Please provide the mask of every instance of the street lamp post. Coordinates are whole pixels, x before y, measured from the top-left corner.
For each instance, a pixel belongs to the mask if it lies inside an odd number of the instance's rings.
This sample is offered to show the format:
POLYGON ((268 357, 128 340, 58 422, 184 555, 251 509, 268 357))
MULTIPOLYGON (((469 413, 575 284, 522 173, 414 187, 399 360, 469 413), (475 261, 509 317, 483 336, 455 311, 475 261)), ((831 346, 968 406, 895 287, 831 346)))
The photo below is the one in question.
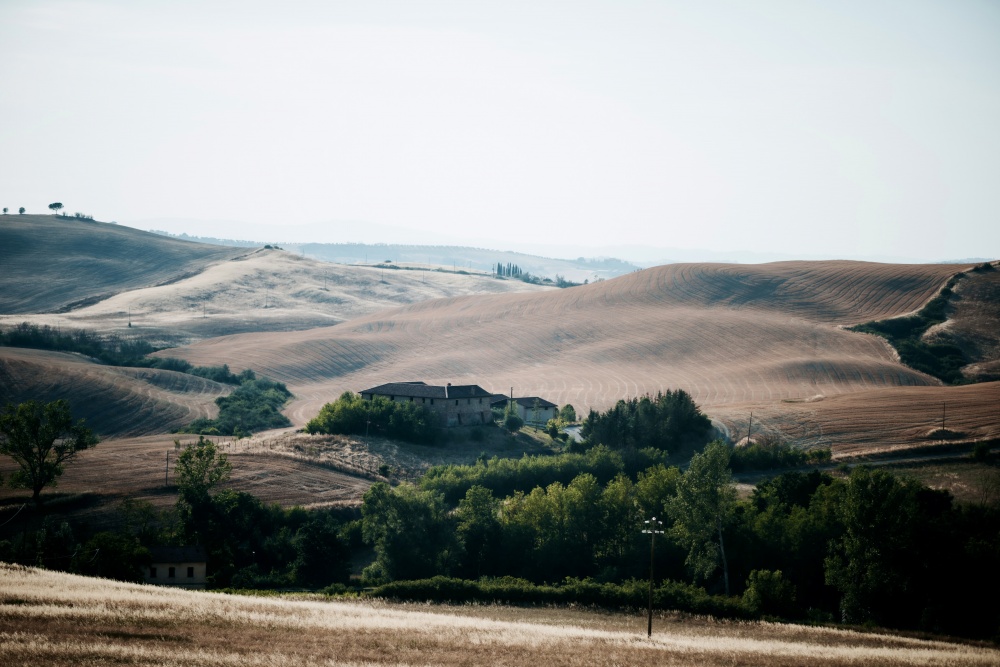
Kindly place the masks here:
POLYGON ((665 533, 662 529, 663 523, 654 517, 645 521, 647 528, 641 531, 644 534, 650 534, 651 545, 650 550, 650 570, 648 600, 648 616, 647 637, 651 639, 652 627, 653 584, 653 574, 655 547, 655 535, 665 533))

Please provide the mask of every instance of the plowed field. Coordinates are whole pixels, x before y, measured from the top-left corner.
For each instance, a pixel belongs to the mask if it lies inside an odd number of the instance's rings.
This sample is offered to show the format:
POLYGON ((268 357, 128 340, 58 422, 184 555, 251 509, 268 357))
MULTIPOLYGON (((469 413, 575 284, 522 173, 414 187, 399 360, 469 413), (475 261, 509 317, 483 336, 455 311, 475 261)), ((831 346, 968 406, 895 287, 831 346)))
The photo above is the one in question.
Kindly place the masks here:
MULTIPOLYGON (((416 379, 437 383, 477 383, 495 392, 535 395, 581 408, 604 409, 621 398, 675 388, 685 388, 707 412, 736 424, 734 406, 741 412, 750 404, 771 404, 775 420, 787 411, 797 423, 803 408, 796 402, 816 397, 861 396, 857 403, 836 413, 817 406, 813 431, 831 433, 827 419, 841 420, 857 413, 856 428, 841 426, 845 441, 869 441, 859 406, 877 412, 911 404, 916 394, 896 390, 914 387, 934 387, 932 403, 946 400, 951 390, 935 379, 899 364, 893 350, 880 338, 845 331, 840 326, 904 314, 920 308, 961 267, 952 265, 888 265, 854 262, 793 262, 764 265, 667 265, 598 284, 545 293, 500 295, 429 301, 355 320, 340 326, 286 334, 256 334, 218 338, 170 353, 201 364, 226 362, 235 367, 248 366, 288 383, 299 398, 286 413, 301 425, 337 394, 384 382, 416 379)), ((984 434, 999 426, 996 411, 989 411, 989 389, 968 388, 968 395, 985 395, 968 414, 968 431, 984 434)), ((922 411, 916 408, 899 416, 901 426, 922 411)))
POLYGON ((230 393, 231 387, 190 375, 163 370, 113 367, 94 363, 81 356, 56 352, 0 347, 0 405, 31 400, 47 402, 59 399, 67 399, 76 418, 85 417, 90 428, 102 435, 132 436, 163 432, 178 428, 200 417, 215 417, 219 409, 214 404, 215 397, 230 393))

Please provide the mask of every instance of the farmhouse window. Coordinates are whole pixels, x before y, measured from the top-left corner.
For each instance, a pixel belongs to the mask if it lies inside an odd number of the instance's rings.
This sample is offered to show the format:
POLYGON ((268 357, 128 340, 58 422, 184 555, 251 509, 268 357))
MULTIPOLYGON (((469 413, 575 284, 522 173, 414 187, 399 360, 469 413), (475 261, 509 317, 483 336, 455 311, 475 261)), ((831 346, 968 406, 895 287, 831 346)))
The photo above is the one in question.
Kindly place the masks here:
POLYGON ((432 397, 430 400, 431 405, 434 405, 434 400, 432 397))
POLYGON ((175 578, 176 574, 175 569, 175 567, 169 567, 168 570, 168 578, 175 578))
POLYGON ((157 576, 157 569, 155 566, 151 566, 153 567, 150 567, 150 578, 156 578, 157 576))
POLYGON ((193 578, 194 576, 194 567, 192 566, 188 566, 187 569, 187 577, 189 578, 193 578))
POLYGON ((459 400, 457 399, 456 398, 455 403, 456 406, 459 405, 459 400))
POLYGON ((395 396, 393 394, 391 397, 390 395, 390 400, 393 401, 395 400, 395 396))

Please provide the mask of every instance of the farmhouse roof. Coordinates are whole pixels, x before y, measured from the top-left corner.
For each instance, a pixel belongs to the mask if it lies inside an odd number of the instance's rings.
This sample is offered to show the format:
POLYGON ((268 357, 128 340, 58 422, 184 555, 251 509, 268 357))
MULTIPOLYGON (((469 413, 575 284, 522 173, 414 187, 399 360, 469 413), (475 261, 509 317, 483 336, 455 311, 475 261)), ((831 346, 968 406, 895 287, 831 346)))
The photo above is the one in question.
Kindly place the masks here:
MULTIPOLYGON (((540 408, 558 407, 556 404, 539 397, 519 397, 512 399, 521 406, 528 408, 533 408, 537 399, 540 408)), ((491 405, 505 404, 511 397, 501 394, 494 394, 491 399, 491 405)))
POLYGON ((368 394, 372 395, 431 398, 468 398, 491 397, 490 393, 477 385, 451 385, 443 386, 427 385, 421 382, 395 382, 381 385, 360 391, 362 395, 368 394))
POLYGON ((536 401, 538 402, 538 406, 541 408, 557 407, 557 405, 545 399, 538 397, 517 397, 513 400, 523 407, 530 408, 534 407, 536 401))
POLYGON ((180 547, 154 547, 150 548, 151 560, 155 563, 207 562, 207 554, 204 546, 182 546, 180 547))

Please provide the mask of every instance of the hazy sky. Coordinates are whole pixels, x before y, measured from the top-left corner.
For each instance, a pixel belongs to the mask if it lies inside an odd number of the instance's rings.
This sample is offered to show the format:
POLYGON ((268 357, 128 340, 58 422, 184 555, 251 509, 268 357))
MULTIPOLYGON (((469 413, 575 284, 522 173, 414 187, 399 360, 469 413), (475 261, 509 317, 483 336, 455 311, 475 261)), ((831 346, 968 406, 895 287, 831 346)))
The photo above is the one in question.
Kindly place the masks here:
POLYGON ((424 231, 435 240, 450 237, 602 247, 634 245, 840 256, 894 256, 937 259, 1000 255, 1000 1, 878 2, 745 1, 387 2, 205 2, 0 0, 0 205, 40 212, 57 199, 71 211, 148 228, 154 219, 185 218, 293 225, 323 222, 329 230, 382 230, 384 226, 424 231))

